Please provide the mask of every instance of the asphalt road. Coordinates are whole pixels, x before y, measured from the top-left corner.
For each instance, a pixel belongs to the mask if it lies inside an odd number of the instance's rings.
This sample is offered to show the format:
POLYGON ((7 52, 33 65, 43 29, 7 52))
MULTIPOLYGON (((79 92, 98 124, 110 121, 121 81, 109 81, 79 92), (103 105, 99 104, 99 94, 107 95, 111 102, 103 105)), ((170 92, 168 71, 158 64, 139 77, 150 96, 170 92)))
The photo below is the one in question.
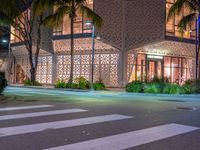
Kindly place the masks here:
POLYGON ((61 150, 119 150, 123 149, 134 150, 200 150, 200 96, 193 95, 189 96, 170 96, 166 95, 162 96, 118 93, 114 92, 73 92, 54 90, 23 88, 9 87, 0 98, 0 150, 40 150, 44 149, 61 150), (192 110, 177 110, 176 107, 187 108, 195 108, 192 110))

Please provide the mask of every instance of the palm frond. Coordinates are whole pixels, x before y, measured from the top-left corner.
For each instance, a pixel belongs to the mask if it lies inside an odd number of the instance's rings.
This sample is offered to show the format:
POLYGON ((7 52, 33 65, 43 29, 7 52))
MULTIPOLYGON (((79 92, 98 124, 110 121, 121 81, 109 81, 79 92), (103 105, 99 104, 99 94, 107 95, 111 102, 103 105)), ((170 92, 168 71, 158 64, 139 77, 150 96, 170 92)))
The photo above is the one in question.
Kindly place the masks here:
POLYGON ((45 12, 49 10, 49 9, 53 9, 54 4, 54 0, 35 0, 33 4, 33 11, 34 15, 38 16, 43 14, 45 12))
POLYGON ((14 0, 10 0, 8 1, 0 1, 0 11, 8 17, 13 18, 14 18, 20 15, 21 13, 21 12, 18 6, 17 5, 16 1, 14 0))
POLYGON ((188 15, 183 17, 178 24, 178 28, 180 33, 183 34, 183 32, 187 30, 187 27, 192 23, 190 22, 195 22, 196 18, 196 13, 192 13, 188 15))
POLYGON ((167 21, 169 21, 173 16, 174 18, 175 14, 177 15, 181 15, 179 14, 181 13, 183 9, 185 4, 187 3, 185 2, 189 0, 177 0, 172 6, 169 10, 169 12, 167 16, 167 21))
POLYGON ((84 5, 81 5, 80 8, 81 12, 87 16, 88 18, 92 19, 94 24, 96 25, 94 26, 101 27, 103 22, 102 18, 91 9, 88 7, 84 5))
POLYGON ((48 16, 44 19, 42 24, 45 26, 51 27, 55 27, 60 25, 62 22, 65 15, 70 13, 71 9, 70 7, 66 6, 61 6, 58 8, 57 9, 54 14, 48 16))
POLYGON ((87 3, 87 0, 75 0, 76 6, 85 5, 86 7, 87 3))

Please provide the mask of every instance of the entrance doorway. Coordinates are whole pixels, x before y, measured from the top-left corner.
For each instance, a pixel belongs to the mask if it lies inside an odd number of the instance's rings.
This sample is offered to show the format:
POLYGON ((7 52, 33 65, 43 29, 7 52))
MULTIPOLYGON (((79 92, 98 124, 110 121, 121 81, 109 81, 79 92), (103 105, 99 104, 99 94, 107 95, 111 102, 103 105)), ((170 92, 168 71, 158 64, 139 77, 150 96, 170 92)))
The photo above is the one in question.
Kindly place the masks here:
POLYGON ((147 62, 147 77, 148 81, 149 81, 156 77, 161 78, 163 77, 163 68, 164 68, 163 64, 163 60, 159 59, 148 59, 147 62))

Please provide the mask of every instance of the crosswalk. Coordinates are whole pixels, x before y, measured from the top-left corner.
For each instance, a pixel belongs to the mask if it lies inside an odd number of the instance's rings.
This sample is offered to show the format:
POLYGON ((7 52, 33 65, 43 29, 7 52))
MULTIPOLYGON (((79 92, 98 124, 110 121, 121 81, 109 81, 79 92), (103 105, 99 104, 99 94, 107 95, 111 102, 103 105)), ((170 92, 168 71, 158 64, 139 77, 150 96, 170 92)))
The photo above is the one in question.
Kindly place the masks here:
MULTIPOLYGON (((199 129, 198 127, 194 127, 172 123, 168 124, 157 126, 148 128, 135 131, 127 132, 123 133, 95 139, 88 140, 81 142, 64 145, 58 145, 55 147, 50 146, 45 148, 48 150, 121 150, 149 143, 179 135, 191 132, 199 129)), ((0 142, 1 138, 36 133, 40 134, 43 131, 48 131, 61 129, 65 129, 71 127, 75 127, 87 125, 93 125, 101 123, 111 123, 117 121, 123 122, 125 120, 134 119, 134 116, 125 115, 121 114, 108 114, 104 115, 98 115, 79 118, 71 119, 65 119, 57 121, 49 121, 41 123, 37 123, 21 125, 5 127, 0 127, 0 142)), ((15 120, 16 121, 22 119, 29 119, 41 117, 47 117, 51 118, 52 116, 59 115, 67 115, 83 113, 91 111, 87 109, 73 108, 64 109, 66 108, 58 108, 53 105, 33 105, 29 106, 24 106, 14 107, 0 108, 0 123, 3 121, 15 120), (20 113, 14 114, 16 110, 21 111, 27 110, 28 112, 24 113, 20 113), (39 110, 39 112, 31 112, 41 108, 49 108, 43 111, 39 110), (1 114, 5 112, 12 112, 8 114, 3 115, 1 114), (53 109, 54 110, 49 110, 49 109, 53 109)))

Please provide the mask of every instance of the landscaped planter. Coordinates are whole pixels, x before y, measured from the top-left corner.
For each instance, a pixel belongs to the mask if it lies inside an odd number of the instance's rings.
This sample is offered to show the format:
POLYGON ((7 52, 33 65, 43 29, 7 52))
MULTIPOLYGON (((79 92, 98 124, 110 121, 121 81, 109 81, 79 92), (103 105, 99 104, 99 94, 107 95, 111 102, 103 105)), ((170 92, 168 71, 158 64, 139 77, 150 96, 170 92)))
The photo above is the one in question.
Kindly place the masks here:
POLYGON ((164 82, 166 81, 161 79, 156 81, 154 81, 148 82, 150 83, 146 83, 139 81, 134 81, 127 84, 126 89, 127 92, 140 93, 160 94, 187 94, 200 93, 200 81, 185 81, 187 82, 183 85, 180 85, 167 82, 164 82))

